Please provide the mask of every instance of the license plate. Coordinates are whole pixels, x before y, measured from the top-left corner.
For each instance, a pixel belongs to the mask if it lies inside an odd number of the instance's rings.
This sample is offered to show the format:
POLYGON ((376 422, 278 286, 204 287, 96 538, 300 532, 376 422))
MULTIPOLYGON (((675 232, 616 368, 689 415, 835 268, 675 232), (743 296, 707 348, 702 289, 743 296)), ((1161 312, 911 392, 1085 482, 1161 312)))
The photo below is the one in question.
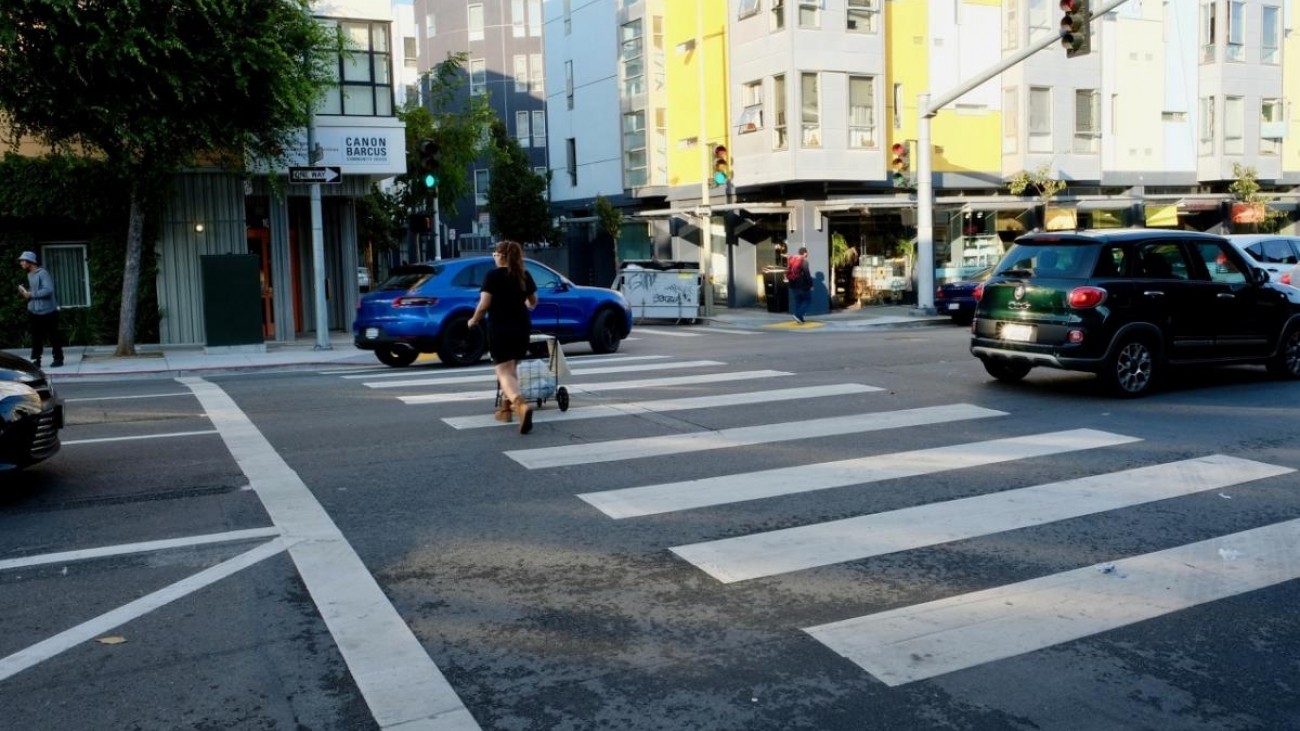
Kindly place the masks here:
POLYGON ((379 335, 379 328, 366 328, 365 333, 365 337, 368 339, 376 339, 379 335))
POLYGON ((1002 327, 1001 334, 1001 338, 1005 340, 1027 342, 1034 340, 1034 328, 1028 325, 1014 324, 1007 324, 1002 327))
POLYGON ((946 306, 948 310, 956 310, 960 309, 960 303, 950 303, 946 306))

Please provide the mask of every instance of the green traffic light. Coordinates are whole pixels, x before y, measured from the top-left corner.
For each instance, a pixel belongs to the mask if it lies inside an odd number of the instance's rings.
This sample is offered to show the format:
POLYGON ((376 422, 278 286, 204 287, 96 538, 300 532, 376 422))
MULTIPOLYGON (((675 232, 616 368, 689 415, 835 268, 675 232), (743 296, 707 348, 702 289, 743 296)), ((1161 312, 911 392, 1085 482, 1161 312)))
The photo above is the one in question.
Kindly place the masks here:
POLYGON ((713 180, 715 185, 722 185, 727 183, 728 179, 727 174, 722 171, 717 171, 714 173, 713 180))
POLYGON ((431 189, 436 188, 438 181, 437 176, 431 173, 427 173, 423 179, 424 185, 426 189, 431 189))

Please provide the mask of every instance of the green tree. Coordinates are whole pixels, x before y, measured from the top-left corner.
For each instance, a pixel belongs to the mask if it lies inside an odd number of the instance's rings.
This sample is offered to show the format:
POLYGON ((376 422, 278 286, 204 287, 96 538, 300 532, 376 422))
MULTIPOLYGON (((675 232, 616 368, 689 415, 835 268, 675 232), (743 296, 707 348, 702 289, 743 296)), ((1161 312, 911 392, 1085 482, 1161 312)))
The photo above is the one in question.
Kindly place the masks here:
POLYGON ((533 170, 527 155, 515 139, 509 135, 504 124, 499 121, 493 123, 491 130, 492 145, 490 175, 491 183, 487 196, 487 209, 491 217, 493 231, 502 237, 524 243, 554 242, 558 237, 552 222, 547 194, 549 177, 538 174, 533 170))
POLYGON ((1065 181, 1050 177, 1051 168, 1047 165, 1042 165, 1033 172, 1022 171, 1014 175, 1008 182, 1009 191, 1014 195, 1024 195, 1031 187, 1044 204, 1068 186, 1065 181))
POLYGON ((359 198, 356 203, 359 253, 363 263, 374 276, 378 274, 373 255, 378 252, 386 252, 398 249, 401 245, 406 224, 406 214, 397 195, 383 191, 377 185, 373 185, 366 196, 359 198))
POLYGON ((1269 198, 1261 192, 1262 188, 1258 181, 1257 171, 1252 167, 1242 165, 1238 163, 1233 163, 1234 180, 1229 186, 1229 190, 1239 201, 1259 208, 1263 219, 1254 225, 1259 233, 1275 233, 1286 223, 1287 215, 1283 212, 1268 208, 1267 203, 1269 198))
POLYGON ((611 238, 615 269, 616 273, 620 269, 619 240, 621 236, 624 217, 621 210, 610 202, 605 196, 598 194, 595 200, 593 209, 598 222, 600 231, 611 238))
POLYGON ((261 165, 278 165, 294 145, 294 133, 305 127, 324 88, 332 82, 340 41, 337 32, 312 19, 307 0, 5 0, 0 7, 0 110, 14 136, 29 135, 59 150, 79 147, 91 155, 102 156, 130 182, 130 206, 116 354, 134 355, 145 218, 160 211, 176 174, 201 159, 235 169, 261 169, 261 165))

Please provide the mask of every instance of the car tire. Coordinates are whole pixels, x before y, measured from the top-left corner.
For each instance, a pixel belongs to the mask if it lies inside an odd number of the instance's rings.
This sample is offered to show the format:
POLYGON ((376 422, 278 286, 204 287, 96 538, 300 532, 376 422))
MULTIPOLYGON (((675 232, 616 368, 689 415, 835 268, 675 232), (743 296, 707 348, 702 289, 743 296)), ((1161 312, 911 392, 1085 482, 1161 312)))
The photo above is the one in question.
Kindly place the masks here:
POLYGON ((401 368, 409 366, 417 359, 419 354, 415 349, 408 346, 398 346, 394 347, 381 347, 376 349, 375 353, 380 362, 391 367, 401 368))
POLYGON ((1293 326, 1284 333, 1279 343, 1277 352, 1266 364, 1269 374, 1277 378, 1293 380, 1300 379, 1300 327, 1293 326))
POLYGON ((462 315, 449 319, 444 326, 437 352, 439 358, 445 365, 458 367, 472 364, 481 360, 486 350, 486 337, 482 327, 469 328, 467 316, 462 315))
POLYGON ((984 358, 982 362, 983 366, 988 374, 1003 383, 1016 383, 1022 380, 1033 367, 1028 364, 1011 362, 989 358, 984 358))
POLYGON ((1148 338, 1136 335, 1123 336, 1113 347, 1112 352, 1100 374, 1109 390, 1115 395, 1126 398, 1133 398, 1143 396, 1151 392, 1159 372, 1158 357, 1148 338))
POLYGON ((618 325, 614 318, 614 313, 607 309, 598 312, 593 322, 589 343, 593 351, 599 354, 614 353, 619 349, 621 338, 618 325))

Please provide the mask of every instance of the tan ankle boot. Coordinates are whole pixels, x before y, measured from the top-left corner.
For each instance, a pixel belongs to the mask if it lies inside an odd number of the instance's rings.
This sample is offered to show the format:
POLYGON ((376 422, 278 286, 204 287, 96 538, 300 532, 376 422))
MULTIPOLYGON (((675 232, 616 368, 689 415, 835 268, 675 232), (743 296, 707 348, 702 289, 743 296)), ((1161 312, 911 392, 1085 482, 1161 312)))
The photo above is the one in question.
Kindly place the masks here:
POLYGON ((514 408, 519 417, 519 434, 527 434, 531 431, 532 425, 532 416, 533 418, 532 407, 524 400, 521 398, 514 408))
POLYGON ((513 415, 513 407, 510 399, 503 397, 495 412, 495 417, 497 421, 509 423, 512 419, 513 415))

